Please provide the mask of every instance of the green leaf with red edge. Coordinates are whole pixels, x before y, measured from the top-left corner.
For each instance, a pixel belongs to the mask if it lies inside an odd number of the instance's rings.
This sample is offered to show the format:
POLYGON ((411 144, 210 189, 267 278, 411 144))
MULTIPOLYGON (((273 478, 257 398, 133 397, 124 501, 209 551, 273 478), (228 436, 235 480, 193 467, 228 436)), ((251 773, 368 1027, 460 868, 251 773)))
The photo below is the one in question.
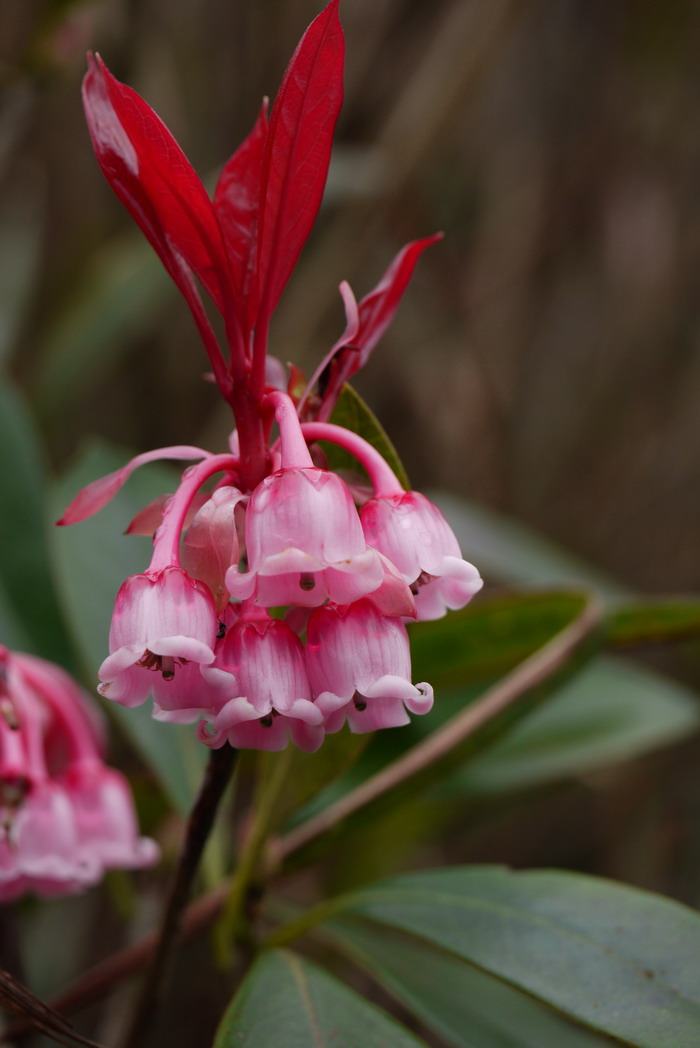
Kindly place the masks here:
POLYGON ((286 950, 270 950, 259 955, 225 1013, 215 1037, 213 1048, 346 1048, 426 1048, 425 1043, 388 1015, 314 964, 286 950))
POLYGON ((338 14, 338 0, 333 0, 307 29, 288 66, 273 107, 262 162, 257 264, 260 321, 269 318, 294 267, 318 212, 327 176, 334 130, 342 101, 343 85, 344 40, 338 14))

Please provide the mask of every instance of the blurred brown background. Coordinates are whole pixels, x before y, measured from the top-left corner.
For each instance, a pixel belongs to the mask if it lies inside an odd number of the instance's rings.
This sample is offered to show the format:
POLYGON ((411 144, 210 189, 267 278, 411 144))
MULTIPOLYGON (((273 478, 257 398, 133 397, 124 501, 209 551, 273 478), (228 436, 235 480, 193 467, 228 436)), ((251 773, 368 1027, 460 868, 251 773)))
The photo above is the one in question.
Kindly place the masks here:
MULTIPOLYGON (((398 445, 416 485, 446 486, 514 514, 640 588, 686 591, 700 584, 700 485, 698 306, 700 142, 700 8, 689 0, 344 0, 341 9, 348 45, 346 93, 324 211, 279 309, 271 351, 310 370, 342 327, 337 282, 347 277, 359 296, 369 290, 402 242, 443 228, 447 239, 425 255, 403 308, 359 385, 398 445)), ((85 433, 96 432, 141 450, 161 443, 222 439, 226 429, 213 389, 198 381, 206 362, 185 307, 138 246, 138 235, 106 186, 92 156, 78 98, 86 48, 99 49, 114 72, 139 90, 168 123, 199 172, 210 178, 251 126, 262 94, 273 95, 301 31, 319 9, 316 0, 96 0, 92 2, 5 0, 2 6, 2 216, 7 235, 1 261, 6 295, 22 264, 36 266, 16 343, 15 367, 37 404, 55 458, 62 461, 85 433), (79 319, 96 284, 107 287, 105 315, 79 319), (134 258, 148 270, 148 288, 128 277, 134 258)))
MULTIPOLYGON (((343 327, 337 284, 347 278, 359 297, 371 289, 403 242, 443 229, 447 237, 424 255, 397 318, 357 385, 393 437, 416 487, 447 488, 516 517, 641 591, 690 591, 700 586, 700 410, 700 288, 700 5, 689 0, 341 0, 347 43, 346 94, 324 207, 273 324, 271 351, 310 372, 343 327)), ((104 181, 90 148, 79 96, 87 49, 98 49, 116 75, 136 88, 164 119, 208 183, 251 126, 263 94, 273 96, 302 31, 319 9, 321 0, 0 0, 0 347, 38 416, 55 467, 62 467, 91 433, 140 451, 173 442, 222 447, 230 424, 212 386, 200 380, 207 363, 188 312, 104 181)), ((696 903, 698 858, 697 742, 587 781, 467 813, 440 847, 426 846, 416 863, 503 859, 518 864, 568 864, 651 886, 696 903)), ((388 839, 402 862, 401 837, 401 824, 388 839)), ((383 854, 376 841, 370 851, 381 868, 383 854)))

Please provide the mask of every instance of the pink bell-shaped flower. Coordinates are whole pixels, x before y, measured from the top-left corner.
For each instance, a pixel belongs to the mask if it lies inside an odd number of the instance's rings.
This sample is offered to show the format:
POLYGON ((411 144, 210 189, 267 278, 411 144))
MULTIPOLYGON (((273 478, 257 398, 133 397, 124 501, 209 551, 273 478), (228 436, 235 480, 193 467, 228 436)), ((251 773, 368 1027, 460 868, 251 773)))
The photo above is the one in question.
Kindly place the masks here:
POLYGON ((230 630, 218 650, 216 664, 203 670, 203 676, 220 693, 220 707, 210 722, 210 729, 201 724, 197 737, 215 749, 227 742, 236 747, 266 750, 280 750, 286 748, 290 735, 295 745, 309 753, 318 749, 324 738, 322 711, 313 703, 305 666, 302 643, 285 621, 272 619, 260 608, 248 605, 239 621, 230 630))
POLYGON ((400 619, 382 615, 367 598, 346 608, 329 605, 315 610, 308 621, 306 659, 310 683, 318 706, 325 715, 325 729, 329 734, 338 731, 347 717, 352 732, 360 733, 407 724, 410 720, 407 710, 415 714, 426 714, 433 705, 433 688, 427 683, 412 685, 408 635, 400 619))
POLYGON ((73 808, 64 789, 47 780, 31 784, 26 795, 18 805, 3 803, 0 795, 0 902, 9 901, 27 892, 48 896, 71 893, 96 883, 102 876, 103 868, 96 854, 81 848, 73 808))
POLYGON ((106 766, 100 760, 83 760, 69 765, 60 780, 72 807, 77 833, 79 851, 83 856, 95 859, 105 868, 137 868, 151 865, 157 861, 160 851, 153 840, 139 836, 132 796, 125 778, 117 771, 106 766))
POLYGON ((157 702, 161 707, 168 708, 168 688, 181 668, 189 662, 208 666, 214 659, 214 647, 218 626, 216 610, 210 591, 204 583, 192 579, 181 567, 171 565, 130 577, 119 590, 111 623, 109 640, 110 654, 101 665, 99 672, 102 683, 98 689, 102 695, 125 706, 136 706, 144 702, 152 688, 157 702))
POLYGON ((314 607, 329 599, 339 603, 349 603, 378 588, 384 579, 382 564, 376 550, 368 548, 352 498, 341 478, 331 472, 313 467, 281 470, 265 478, 252 494, 246 516, 246 543, 249 571, 241 575, 232 567, 226 575, 226 586, 233 596, 242 599, 252 598, 256 603, 265 607, 286 605, 314 607))
POLYGON ((241 600, 250 598, 263 607, 287 605, 314 607, 329 599, 341 604, 350 603, 377 589, 384 581, 384 571, 377 551, 368 548, 350 492, 337 474, 313 466, 293 404, 286 394, 274 392, 267 399, 275 405, 280 431, 282 468, 266 477, 252 492, 246 516, 245 531, 248 571, 240 575, 233 566, 226 575, 226 586, 232 595, 241 600))
POLYGON ((480 590, 483 582, 476 568, 463 559, 456 537, 440 510, 419 492, 410 491, 372 497, 364 504, 360 514, 366 541, 381 552, 395 565, 414 593, 417 620, 440 619, 448 609, 462 608, 480 590))
POLYGON ((87 699, 74 681, 60 668, 40 658, 0 649, 0 901, 10 900, 30 890, 46 896, 71 893, 97 882, 108 867, 134 868, 154 863, 159 855, 155 842, 139 837, 133 803, 125 778, 102 763, 100 734, 87 699))

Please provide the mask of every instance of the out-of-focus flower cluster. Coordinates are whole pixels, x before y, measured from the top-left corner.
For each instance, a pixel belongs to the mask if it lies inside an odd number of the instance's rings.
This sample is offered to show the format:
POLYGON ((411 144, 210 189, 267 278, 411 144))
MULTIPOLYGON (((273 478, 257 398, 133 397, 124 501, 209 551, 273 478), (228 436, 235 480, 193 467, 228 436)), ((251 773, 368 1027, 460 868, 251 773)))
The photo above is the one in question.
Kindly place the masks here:
POLYGON ((29 891, 51 896, 73 892, 96 883, 108 869, 142 867, 156 862, 159 850, 153 841, 139 836, 131 793, 124 776, 104 764, 96 713, 73 680, 60 668, 36 656, 11 652, 0 646, 0 903, 12 900, 29 891))

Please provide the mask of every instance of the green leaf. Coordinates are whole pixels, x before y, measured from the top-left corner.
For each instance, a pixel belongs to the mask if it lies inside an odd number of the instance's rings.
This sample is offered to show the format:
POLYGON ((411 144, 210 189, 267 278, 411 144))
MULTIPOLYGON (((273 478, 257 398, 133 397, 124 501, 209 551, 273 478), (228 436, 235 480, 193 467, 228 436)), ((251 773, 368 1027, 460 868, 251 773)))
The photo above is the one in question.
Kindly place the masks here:
POLYGON ((511 519, 463 498, 442 492, 433 492, 429 495, 440 507, 454 530, 466 559, 475 563, 487 581, 497 581, 524 585, 577 587, 583 584, 604 596, 623 597, 627 594, 622 586, 565 550, 511 519))
MULTIPOLYGON (((379 452, 395 473, 402 486, 408 491, 411 487, 406 471, 393 444, 377 418, 353 387, 346 383, 336 404, 330 422, 344 427, 361 436, 379 452)), ((324 446, 330 466, 334 469, 350 469, 356 472, 361 471, 356 459, 337 446, 324 442, 324 446)))
POLYGON ((531 997, 468 964, 460 958, 410 935, 360 920, 337 919, 324 924, 324 938, 331 932, 333 944, 364 969, 452 1048, 608 1048, 617 1043, 574 1024, 531 997))
POLYGON ((526 592, 482 596, 463 609, 438 620, 415 624, 410 631, 413 674, 415 680, 428 680, 436 688, 452 687, 490 679, 508 671, 547 642, 570 622, 580 610, 587 594, 580 592, 526 592))
POLYGON ((609 658, 601 658, 585 667, 547 703, 513 726, 509 734, 494 742, 491 748, 475 755, 472 761, 451 778, 448 789, 461 795, 490 793, 519 789, 585 774, 674 742, 697 730, 700 720, 700 705, 694 695, 683 686, 643 668, 609 658))
POLYGON ((313 964, 288 951, 276 950, 262 953, 245 979, 225 1014, 216 1035, 213 1048, 361 1048, 425 1048, 424 1043, 386 1014, 313 964))
POLYGON ((34 424, 19 393, 8 384, 0 384, 0 445, 2 449, 2 465, 0 469, 0 505, 4 508, 0 518, 0 588, 3 594, 4 620, 9 628, 6 644, 19 642, 24 649, 57 661, 70 669, 71 655, 69 638, 63 624, 54 587, 48 549, 47 504, 47 484, 45 468, 34 424))
POLYGON ((649 645, 700 638, 700 601, 696 598, 661 598, 653 601, 646 600, 613 608, 610 613, 606 627, 607 643, 617 647, 628 647, 638 645, 649 645))
MULTIPOLYGON (((113 502, 92 518, 79 524, 54 529, 52 546, 66 617, 89 676, 96 680, 97 669, 106 654, 110 621, 116 594, 122 582, 130 575, 143 571, 150 560, 151 544, 147 538, 122 534, 136 512, 157 495, 175 489, 178 474, 159 466, 149 465, 135 474, 113 502)), ((193 727, 161 723, 151 719, 149 704, 133 709, 106 702, 109 713, 115 717, 158 776, 169 798, 181 811, 188 811, 201 778, 206 756, 205 747, 196 740, 193 727)), ((96 443, 89 448, 57 486, 54 503, 57 517, 84 484, 125 464, 128 455, 96 443)))
POLYGON ((75 405, 106 375, 117 360, 131 351, 135 339, 143 335, 145 327, 172 294, 168 279, 152 249, 140 238, 129 235, 113 239, 93 258, 86 277, 60 315, 54 319, 43 340, 35 398, 38 412, 45 418, 53 418, 75 405))
POLYGON ((381 937, 387 929, 401 931, 444 951, 597 1031, 639 1048, 696 1048, 700 1040, 700 980, 697 973, 700 950, 700 914, 666 898, 601 879, 556 871, 513 872, 498 866, 452 868, 397 877, 337 901, 336 913, 357 918, 381 937))

